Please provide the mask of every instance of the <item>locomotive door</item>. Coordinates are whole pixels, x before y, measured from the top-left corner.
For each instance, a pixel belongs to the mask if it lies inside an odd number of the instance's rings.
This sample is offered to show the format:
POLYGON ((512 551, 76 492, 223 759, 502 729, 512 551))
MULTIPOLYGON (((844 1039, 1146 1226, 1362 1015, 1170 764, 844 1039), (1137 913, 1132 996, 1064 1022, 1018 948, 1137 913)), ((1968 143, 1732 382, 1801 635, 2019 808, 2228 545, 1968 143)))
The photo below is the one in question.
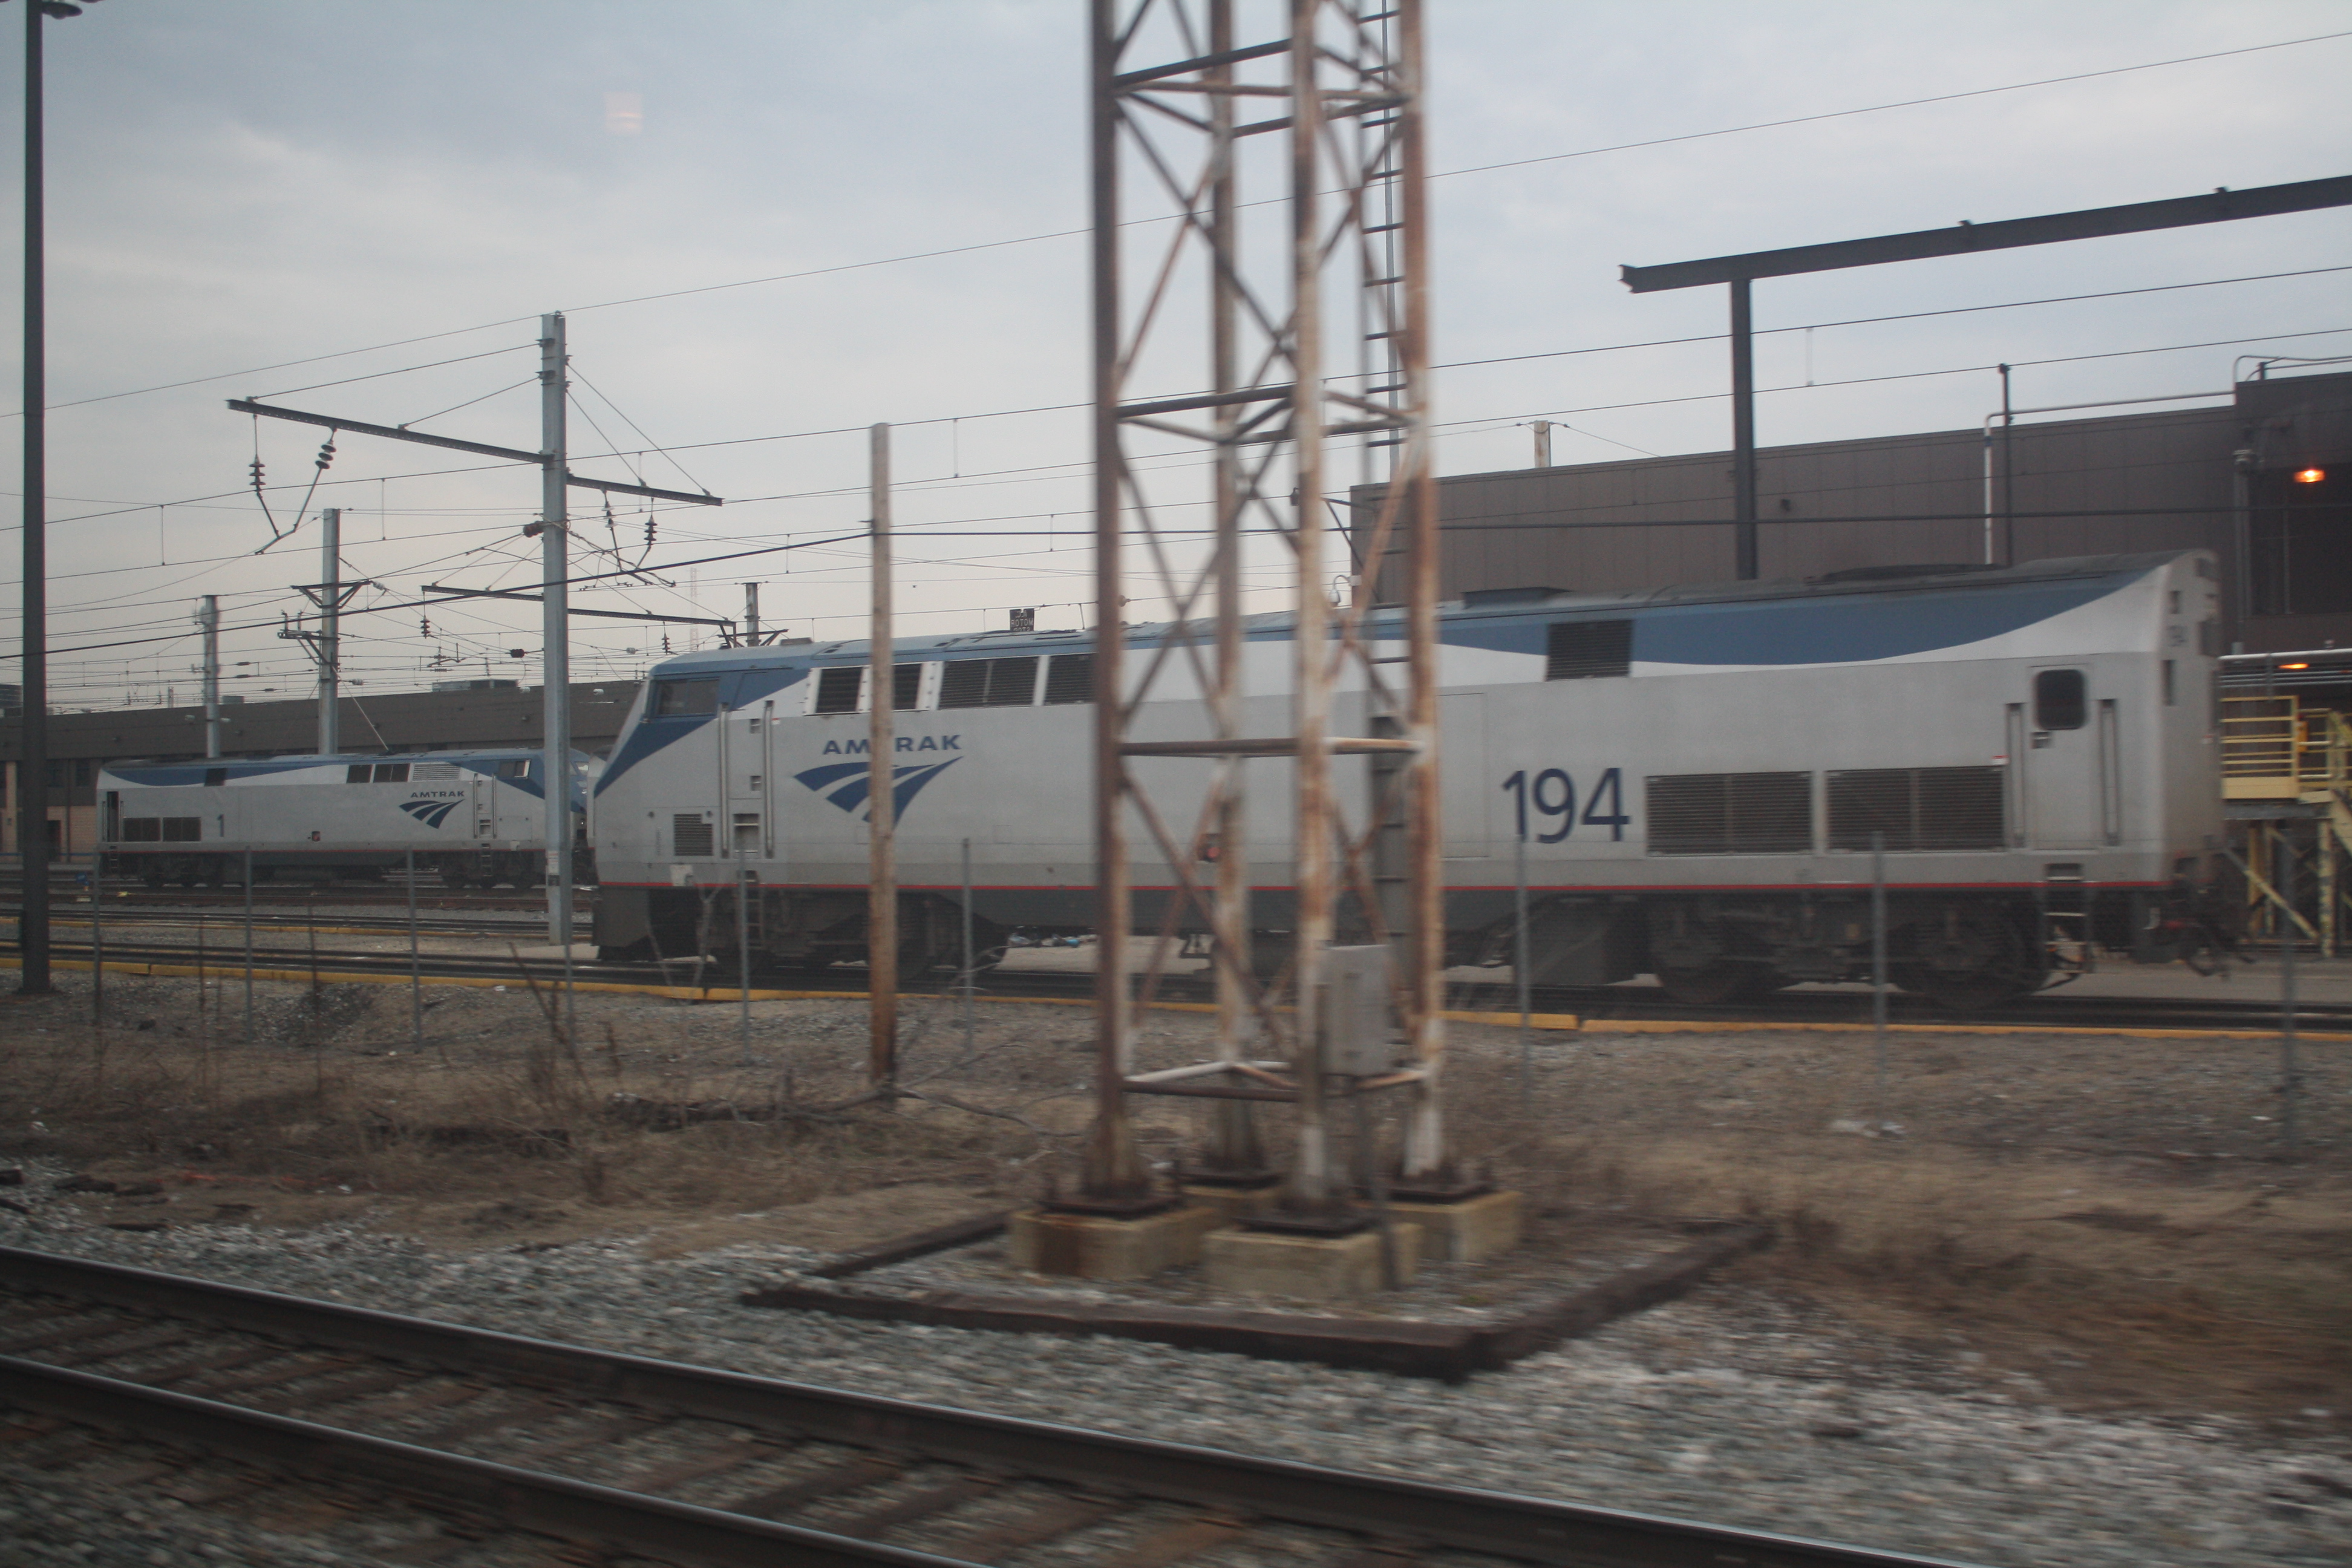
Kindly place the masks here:
POLYGON ((2094 703, 2088 690, 2087 671, 2078 666, 2033 668, 2026 714, 2029 731, 2022 758, 2022 795, 2032 846, 2050 849, 2095 847, 2107 840, 2107 806, 2103 750, 2108 725, 2093 721, 2112 715, 2112 705, 2094 703))

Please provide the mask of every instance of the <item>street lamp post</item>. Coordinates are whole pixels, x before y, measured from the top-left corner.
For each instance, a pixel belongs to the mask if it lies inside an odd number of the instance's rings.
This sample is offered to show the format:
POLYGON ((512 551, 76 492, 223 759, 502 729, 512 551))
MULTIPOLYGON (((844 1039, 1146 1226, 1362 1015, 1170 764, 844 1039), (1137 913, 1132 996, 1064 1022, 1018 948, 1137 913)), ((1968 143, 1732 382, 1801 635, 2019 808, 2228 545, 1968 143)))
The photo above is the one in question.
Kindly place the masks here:
POLYGON ((82 7, 67 0, 27 0, 25 39, 24 228, 22 362, 22 741, 17 777, 18 837, 23 882, 20 923, 21 994, 46 994, 51 991, 47 838, 48 767, 47 739, 46 583, 45 258, 43 173, 43 18, 78 16, 82 7))

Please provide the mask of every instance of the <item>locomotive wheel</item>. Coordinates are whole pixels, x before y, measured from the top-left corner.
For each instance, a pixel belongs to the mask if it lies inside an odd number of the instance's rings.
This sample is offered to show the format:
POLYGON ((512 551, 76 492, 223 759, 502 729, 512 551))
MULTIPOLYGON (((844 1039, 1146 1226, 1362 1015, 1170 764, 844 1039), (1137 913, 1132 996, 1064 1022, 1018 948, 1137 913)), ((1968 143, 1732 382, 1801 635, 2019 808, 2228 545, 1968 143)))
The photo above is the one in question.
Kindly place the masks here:
POLYGON ((1962 911, 1910 929, 1909 951, 1893 973, 1896 984, 1955 1012, 1979 1012, 2032 992, 2046 976, 2046 970, 2035 961, 2029 943, 2015 923, 1990 912, 1962 911))
POLYGON ((1659 970, 1655 975, 1662 988, 1678 1004, 1696 1006, 1717 1005, 1759 995, 1777 988, 1780 983, 1769 969, 1760 964, 1719 962, 1696 970, 1659 970))
POLYGON ((474 886, 473 879, 463 868, 446 865, 439 870, 440 879, 446 889, 457 891, 467 890, 474 886))

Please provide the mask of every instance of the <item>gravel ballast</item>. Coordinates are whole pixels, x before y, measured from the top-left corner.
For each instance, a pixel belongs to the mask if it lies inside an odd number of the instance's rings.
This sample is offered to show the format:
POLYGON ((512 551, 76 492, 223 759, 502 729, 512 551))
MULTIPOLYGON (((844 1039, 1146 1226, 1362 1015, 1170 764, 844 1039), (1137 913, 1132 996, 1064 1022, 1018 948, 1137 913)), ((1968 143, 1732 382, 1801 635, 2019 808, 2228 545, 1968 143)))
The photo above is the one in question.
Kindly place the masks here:
MULTIPOLYGON (((89 1226, 45 1193, 66 1171, 34 1167, 18 1194, 31 1216, 0 1210, 0 1242, 831 1386, 1297 1460, 2000 1564, 2144 1565, 2340 1564, 2352 1560, 2352 1458, 2326 1412, 2312 1412, 2307 1434, 2266 1430, 2235 1419, 2095 1418, 2057 1411, 2024 1376, 1887 1345, 1797 1303, 1721 1284, 1460 1386, 1107 1340, 1072 1340, 862 1322, 736 1306, 741 1289, 812 1267, 825 1256, 791 1247, 741 1246, 654 1261, 625 1238, 531 1250, 447 1250, 345 1223, 291 1232, 215 1226, 133 1234, 89 1226)), ((218 1562, 223 1525, 194 1515, 131 1521, 103 1498, 76 1498, 69 1478, 49 1475, 12 1487, 0 1529, 37 1550, 10 1560, 176 1563, 218 1562), (47 1539, 77 1531, 88 1551, 47 1539)), ((352 1560, 345 1542, 238 1539, 236 1560, 266 1563, 352 1560)))

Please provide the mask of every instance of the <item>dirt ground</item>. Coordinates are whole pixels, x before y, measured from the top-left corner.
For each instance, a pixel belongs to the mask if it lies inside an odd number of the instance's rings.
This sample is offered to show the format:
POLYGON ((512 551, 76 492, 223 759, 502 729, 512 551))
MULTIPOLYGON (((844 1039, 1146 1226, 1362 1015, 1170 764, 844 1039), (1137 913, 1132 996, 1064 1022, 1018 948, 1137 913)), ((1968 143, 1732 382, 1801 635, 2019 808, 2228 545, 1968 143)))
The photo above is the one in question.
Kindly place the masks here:
MULTIPOLYGON (((1463 1162, 1517 1188, 1567 1236, 1608 1221, 1747 1214, 1773 1221, 1781 1245, 1734 1268, 1724 1282, 1916 1344, 1967 1342, 1990 1363, 2029 1372, 2073 1405, 2345 1418, 2352 1406, 2352 1044, 2306 1041, 2290 1158, 2274 1041, 1896 1033, 1880 1065, 1866 1034, 1536 1033, 1456 1024, 1447 1077, 1448 1116, 1463 1162)), ((866 1009, 861 1000, 755 1002, 747 1037, 738 1006, 582 993, 575 1041, 527 990, 427 987, 424 1048, 417 1049, 405 986, 260 984, 255 1042, 242 1043, 243 984, 110 977, 106 1029, 92 1029, 85 978, 65 975, 57 997, 0 999, 0 1167, 37 1156, 114 1187, 75 1199, 100 1224, 299 1226, 351 1219, 455 1249, 541 1247, 591 1235, 625 1236, 661 1257, 755 1239, 843 1251, 1025 1200, 1072 1176, 1091 1065, 1091 1015, 1084 1007, 982 1002, 967 1026, 950 1001, 908 999, 896 1104, 867 1098, 866 1009)), ((1196 1013, 1147 1014, 1139 1067, 1174 1066, 1206 1055, 1207 1021, 1196 1013)), ((1139 1138, 1157 1162, 1195 1157, 1199 1110, 1165 1100, 1141 1107, 1139 1138)))

